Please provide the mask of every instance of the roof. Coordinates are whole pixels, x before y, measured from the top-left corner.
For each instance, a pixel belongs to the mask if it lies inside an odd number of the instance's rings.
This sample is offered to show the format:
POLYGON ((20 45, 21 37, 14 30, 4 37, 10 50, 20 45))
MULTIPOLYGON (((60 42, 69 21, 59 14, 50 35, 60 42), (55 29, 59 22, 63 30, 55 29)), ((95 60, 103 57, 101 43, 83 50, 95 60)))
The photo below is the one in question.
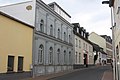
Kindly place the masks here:
POLYGON ((23 24, 32 28, 35 28, 33 26, 26 23, 15 18, 1 11, 0 10, 0 15, 2 15, 13 20, 23 24))
POLYGON ((54 4, 60 8, 61 10, 71 18, 71 16, 62 8, 55 2, 50 3, 47 5, 51 5, 54 4))

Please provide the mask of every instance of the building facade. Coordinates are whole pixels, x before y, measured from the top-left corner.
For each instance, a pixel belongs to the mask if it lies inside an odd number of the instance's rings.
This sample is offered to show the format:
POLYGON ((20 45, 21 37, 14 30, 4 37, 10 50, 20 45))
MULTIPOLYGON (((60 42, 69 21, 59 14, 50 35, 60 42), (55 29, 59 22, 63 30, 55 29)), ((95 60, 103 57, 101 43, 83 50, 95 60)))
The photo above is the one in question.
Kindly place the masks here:
MULTIPOLYGON (((102 37, 94 32, 92 32, 91 34, 90 32, 89 39, 90 41, 98 45, 99 45, 99 47, 103 48, 103 50, 107 55, 108 56, 108 53, 106 53, 107 48, 106 47, 106 40, 102 37)), ((104 61, 107 62, 107 58, 108 60, 109 58, 110 57, 106 57, 106 60, 104 57, 104 61)))
POLYGON ((107 55, 103 50, 103 48, 102 48, 98 45, 94 43, 93 42, 93 47, 94 59, 94 64, 98 65, 102 65, 106 64, 107 55))
POLYGON ((75 50, 75 65, 78 69, 79 65, 93 65, 94 63, 94 59, 93 48, 92 43, 88 40, 88 36, 89 36, 88 32, 86 32, 86 30, 82 27, 80 27, 79 23, 73 23, 74 26, 73 31, 73 32, 75 36, 74 38, 75 40, 74 46, 75 50))
POLYGON ((120 17, 119 19, 120 15, 120 0, 109 0, 110 4, 109 2, 109 6, 111 9, 112 14, 111 12, 112 21, 111 19, 112 25, 112 30, 113 44, 113 54, 114 55, 113 58, 114 56, 113 61, 114 67, 113 65, 114 69, 113 67, 114 73, 114 79, 116 80, 120 80, 120 57, 119 59, 120 55, 120 17))
POLYGON ((34 45, 34 51, 33 55, 34 55, 33 61, 34 59, 33 65, 34 69, 34 73, 36 76, 43 75, 47 74, 54 73, 62 71, 69 70, 73 69, 73 65, 74 61, 73 56, 74 56, 73 51, 74 53, 73 44, 74 40, 73 39, 73 26, 65 19, 55 11, 57 5, 57 9, 60 11, 64 12, 64 15, 69 17, 70 18, 65 12, 58 4, 54 2, 48 5, 47 5, 43 2, 41 0, 37 0, 36 5, 36 9, 35 26, 35 31, 34 38, 35 36, 34 45))
POLYGON ((110 63, 112 58, 113 58, 112 47, 112 40, 110 36, 105 35, 101 35, 101 37, 103 37, 106 41, 106 48, 107 58, 107 62, 110 63))
POLYGON ((0 61, 1 65, 0 66, 0 73, 5 73, 16 72, 31 71, 31 67, 30 67, 32 64, 32 50, 33 34, 33 29, 35 29, 31 26, 10 16, 2 12, 0 12, 0 23, 1 27, 0 32, 0 36, 1 42, 0 40, 0 45, 3 45, 0 48, 0 61))

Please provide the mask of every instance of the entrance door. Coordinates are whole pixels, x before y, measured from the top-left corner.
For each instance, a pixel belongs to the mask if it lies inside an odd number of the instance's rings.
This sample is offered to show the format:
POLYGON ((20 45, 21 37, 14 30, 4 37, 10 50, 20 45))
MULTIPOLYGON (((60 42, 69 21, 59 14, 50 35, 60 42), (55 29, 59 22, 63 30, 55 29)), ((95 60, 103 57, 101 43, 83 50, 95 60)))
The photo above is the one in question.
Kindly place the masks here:
POLYGON ((84 54, 84 65, 88 64, 87 63, 87 54, 84 54))
POLYGON ((23 71, 23 57, 19 56, 18 59, 18 71, 23 71))
POLYGON ((14 56, 8 56, 8 60, 7 69, 8 72, 11 71, 15 70, 14 69, 14 56))

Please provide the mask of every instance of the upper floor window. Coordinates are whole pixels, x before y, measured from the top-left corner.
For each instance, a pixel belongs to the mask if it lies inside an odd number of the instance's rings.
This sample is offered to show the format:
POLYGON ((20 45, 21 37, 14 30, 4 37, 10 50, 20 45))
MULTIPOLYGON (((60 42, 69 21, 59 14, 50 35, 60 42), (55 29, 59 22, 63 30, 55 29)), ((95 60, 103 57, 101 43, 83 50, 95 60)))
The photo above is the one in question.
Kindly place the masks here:
POLYGON ((78 46, 78 42, 76 37, 75 45, 76 43, 76 48, 78 46))
POLYGON ((81 48, 81 41, 79 39, 79 48, 81 48))
POLYGON ((50 25, 50 35, 53 36, 53 25, 50 25))
POLYGON ((87 49, 87 43, 86 45, 86 51, 87 49))
POLYGON ((69 43, 71 43, 71 36, 69 34, 69 43))
POLYGON ((60 29, 58 29, 58 37, 60 40, 60 29))
POLYGON ((53 60, 53 49, 54 48, 50 47, 49 52, 49 63, 52 64, 53 60))
POLYGON ((38 55, 38 63, 41 64, 42 64, 44 59, 43 58, 44 52, 44 48, 42 44, 39 46, 38 55))
POLYGON ((66 41, 66 33, 64 31, 64 41, 66 41))
POLYGON ((85 51, 85 43, 83 43, 83 48, 85 51))
POLYGON ((40 31, 43 32, 44 32, 44 20, 41 20, 40 23, 40 31))
POLYGON ((77 33, 79 33, 79 28, 77 28, 77 33))

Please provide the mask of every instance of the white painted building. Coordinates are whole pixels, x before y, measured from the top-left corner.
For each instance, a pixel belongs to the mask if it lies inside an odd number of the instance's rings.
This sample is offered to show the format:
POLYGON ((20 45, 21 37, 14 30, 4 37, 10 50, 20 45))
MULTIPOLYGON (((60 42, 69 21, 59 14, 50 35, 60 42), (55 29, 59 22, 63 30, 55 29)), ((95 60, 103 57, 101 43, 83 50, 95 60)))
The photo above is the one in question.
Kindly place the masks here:
POLYGON ((84 27, 80 27, 79 23, 73 23, 74 27, 73 31, 75 38, 74 49, 75 47, 75 68, 79 68, 81 66, 82 67, 84 65, 93 65, 94 63, 94 59, 93 48, 92 44, 88 39, 88 35, 89 37, 88 31, 87 33, 85 29, 82 28, 84 27))

